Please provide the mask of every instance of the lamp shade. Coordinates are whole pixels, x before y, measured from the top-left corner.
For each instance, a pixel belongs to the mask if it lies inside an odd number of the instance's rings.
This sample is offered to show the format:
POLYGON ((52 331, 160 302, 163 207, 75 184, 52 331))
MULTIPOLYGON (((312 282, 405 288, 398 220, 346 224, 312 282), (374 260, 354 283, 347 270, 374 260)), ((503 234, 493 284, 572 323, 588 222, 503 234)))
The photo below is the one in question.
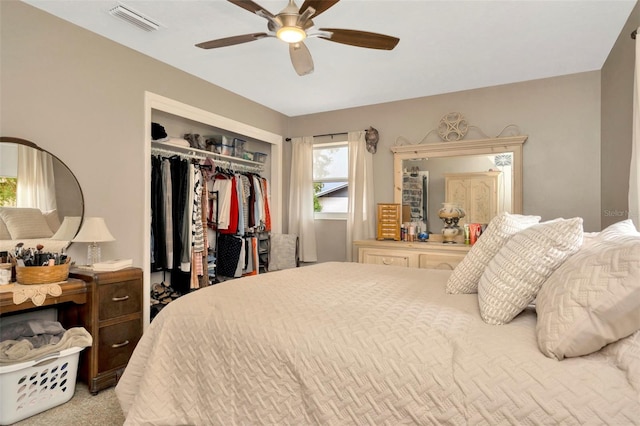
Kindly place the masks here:
POLYGON ((71 241, 77 233, 79 229, 81 221, 81 216, 65 216, 62 223, 56 232, 51 238, 54 240, 71 241))
POLYGON ((115 241, 115 239, 107 228, 104 218, 98 217, 85 217, 80 230, 72 241, 75 242, 90 242, 88 243, 100 242, 115 241))

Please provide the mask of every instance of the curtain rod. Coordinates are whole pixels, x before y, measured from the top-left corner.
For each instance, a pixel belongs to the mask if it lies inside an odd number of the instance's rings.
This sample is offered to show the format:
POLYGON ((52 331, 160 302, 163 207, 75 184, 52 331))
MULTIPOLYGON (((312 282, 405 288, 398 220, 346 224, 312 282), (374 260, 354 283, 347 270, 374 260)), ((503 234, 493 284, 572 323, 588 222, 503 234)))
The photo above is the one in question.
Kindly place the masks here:
MULTIPOLYGON (((336 133, 329 133, 325 134, 313 135, 314 138, 317 137, 333 136, 340 135, 348 134, 348 132, 340 132, 336 133)), ((291 138, 286 138, 285 141, 291 141, 291 138)), ((367 129, 363 130, 366 131, 366 130, 367 129)))

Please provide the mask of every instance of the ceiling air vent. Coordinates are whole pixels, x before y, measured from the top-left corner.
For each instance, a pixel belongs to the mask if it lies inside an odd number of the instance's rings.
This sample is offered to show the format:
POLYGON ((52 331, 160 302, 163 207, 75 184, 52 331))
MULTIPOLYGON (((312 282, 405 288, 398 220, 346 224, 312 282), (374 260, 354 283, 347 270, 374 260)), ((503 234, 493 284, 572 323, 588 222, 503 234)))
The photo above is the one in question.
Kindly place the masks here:
POLYGON ((109 13, 113 16, 117 17, 146 31, 154 31, 159 28, 159 24, 158 24, 136 12, 122 5, 118 5, 110 10, 109 13))

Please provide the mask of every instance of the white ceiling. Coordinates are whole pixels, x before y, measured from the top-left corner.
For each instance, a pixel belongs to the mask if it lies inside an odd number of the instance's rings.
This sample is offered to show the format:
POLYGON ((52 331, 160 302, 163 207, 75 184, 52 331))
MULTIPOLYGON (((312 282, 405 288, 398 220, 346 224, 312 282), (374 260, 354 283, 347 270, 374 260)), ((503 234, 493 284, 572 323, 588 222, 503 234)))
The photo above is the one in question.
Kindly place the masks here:
MULTIPOLYGON (((31 5, 289 116, 293 116, 498 85, 601 69, 637 0, 412 0, 343 0, 313 20, 316 26, 362 30, 396 36, 401 40, 393 51, 358 48, 315 38, 305 40, 315 62, 315 72, 302 78, 296 74, 290 62, 287 44, 272 37, 235 46, 206 50, 195 47, 195 43, 224 37, 266 31, 266 20, 224 0, 195 1, 191 0, 118 1, 114 0, 23 0, 31 5), (110 15, 107 11, 121 3, 159 23, 162 27, 156 32, 145 32, 110 15)), ((287 0, 254 0, 275 15, 286 6, 287 0)))

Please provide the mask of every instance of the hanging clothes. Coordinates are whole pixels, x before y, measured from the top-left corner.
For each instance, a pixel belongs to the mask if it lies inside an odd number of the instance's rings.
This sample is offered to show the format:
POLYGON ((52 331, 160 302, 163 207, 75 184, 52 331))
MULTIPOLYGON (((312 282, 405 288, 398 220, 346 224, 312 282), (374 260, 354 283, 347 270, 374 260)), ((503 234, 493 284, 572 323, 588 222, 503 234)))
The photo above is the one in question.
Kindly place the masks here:
POLYGON ((152 169, 151 182, 151 222, 152 242, 151 265, 151 270, 154 271, 166 269, 168 265, 167 260, 166 231, 167 223, 165 207, 165 195, 163 183, 163 161, 161 157, 155 155, 151 162, 152 169))
POLYGON ((162 185, 162 194, 164 198, 163 205, 165 224, 164 234, 165 238, 165 244, 166 260, 164 264, 165 269, 173 269, 173 227, 172 204, 172 192, 171 169, 170 159, 166 159, 162 159, 161 173, 162 185))
POLYGON ((236 277, 257 273, 259 262, 256 252, 255 232, 271 228, 269 205, 269 182, 255 173, 244 173, 216 168, 211 158, 199 163, 176 154, 168 158, 157 155, 152 155, 151 198, 151 247, 152 271, 171 270, 171 286, 180 294, 208 285, 217 276, 236 277))
POLYGON ((244 216, 244 211, 245 207, 244 202, 244 186, 240 174, 236 174, 234 177, 236 184, 237 205, 238 211, 237 216, 238 220, 237 233, 240 235, 245 235, 246 232, 244 216))
POLYGON ((236 272, 242 249, 243 241, 240 237, 228 234, 221 234, 218 238, 218 249, 217 270, 219 275, 227 277, 234 277, 236 272))
POLYGON ((216 222, 213 218, 217 217, 217 221, 216 229, 222 230, 223 229, 228 229, 230 220, 232 189, 232 184, 226 175, 219 173, 215 175, 213 186, 213 191, 218 192, 218 201, 217 205, 218 211, 215 211, 216 204, 212 203, 210 205, 210 212, 209 219, 212 223, 216 222))
POLYGON ((242 189, 242 207, 243 221, 246 229, 252 226, 249 220, 250 210, 249 204, 250 200, 251 190, 251 186, 249 178, 246 174, 240 174, 240 177, 242 189))
POLYGON ((265 216, 264 223, 265 221, 265 231, 270 232, 271 230, 271 226, 270 203, 270 194, 268 180, 264 178, 260 178, 262 183, 263 195, 264 214, 265 216))
POLYGON ((261 181, 259 175, 252 175, 254 189, 255 191, 254 207, 255 213, 255 227, 264 227, 265 218, 264 209, 264 199, 261 181))
POLYGON ((223 228, 218 231, 224 234, 238 234, 238 216, 239 208, 238 204, 237 187, 238 189, 236 177, 232 175, 228 177, 231 184, 230 193, 230 201, 229 210, 228 214, 229 220, 227 228, 223 228))
POLYGON ((171 159, 172 195, 173 200, 172 213, 174 221, 173 226, 174 259, 171 277, 171 285, 182 294, 188 293, 190 286, 190 274, 184 272, 180 269, 183 256, 183 249, 190 250, 190 246, 184 246, 183 234, 184 230, 184 214, 188 199, 189 175, 189 161, 176 157, 171 159))

